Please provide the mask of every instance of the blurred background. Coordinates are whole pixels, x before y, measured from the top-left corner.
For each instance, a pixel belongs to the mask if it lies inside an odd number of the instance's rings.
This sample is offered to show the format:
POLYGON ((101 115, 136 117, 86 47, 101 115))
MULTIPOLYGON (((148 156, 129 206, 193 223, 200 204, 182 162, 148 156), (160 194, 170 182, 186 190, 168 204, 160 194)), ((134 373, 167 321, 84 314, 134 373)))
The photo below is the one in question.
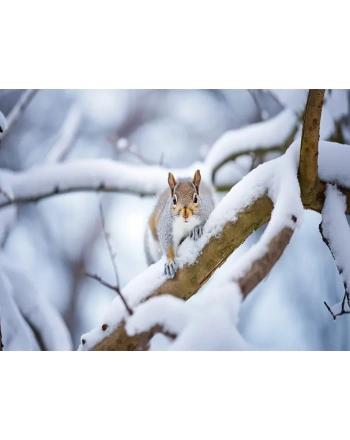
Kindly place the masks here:
MULTIPOLYGON (((260 90, 39 90, 15 126, 9 133, 0 152, 0 167, 15 171, 27 170, 54 159, 55 149, 63 135, 70 137, 69 146, 60 160, 68 162, 86 158, 104 158, 131 163, 159 163, 173 168, 190 166, 194 161, 203 160, 213 143, 227 130, 237 129, 271 118, 287 107, 301 115, 306 102, 307 90, 272 91, 260 90)), ((37 291, 55 307, 63 318, 73 339, 73 348, 77 349, 81 335, 98 325, 115 294, 84 275, 84 270, 97 273, 113 284, 113 269, 102 232, 97 193, 71 193, 20 206, 16 217, 2 240, 2 252, 30 272, 37 291)), ((334 322, 322 301, 337 303, 343 298, 343 287, 333 260, 318 231, 319 213, 306 212, 304 225, 295 235, 283 256, 266 279, 249 296, 241 310, 240 330, 247 341, 265 350, 346 350, 350 348, 349 318, 344 316, 334 322)), ((143 249, 143 236, 147 218, 154 207, 155 197, 115 193, 101 194, 107 229, 111 235, 122 288, 147 267, 143 249)), ((349 90, 326 91, 327 107, 322 116, 321 138, 350 143, 349 128, 349 90)), ((0 90, 0 110, 7 116, 24 90, 0 90)), ((259 229, 233 254, 215 276, 219 277, 262 233, 259 229)), ((251 154, 252 168, 273 157, 268 155, 257 158, 251 154)), ((204 294, 208 294, 213 279, 207 285, 204 294)), ((189 301, 200 301, 199 294, 189 301)), ((215 178, 220 182, 220 170, 215 178)))

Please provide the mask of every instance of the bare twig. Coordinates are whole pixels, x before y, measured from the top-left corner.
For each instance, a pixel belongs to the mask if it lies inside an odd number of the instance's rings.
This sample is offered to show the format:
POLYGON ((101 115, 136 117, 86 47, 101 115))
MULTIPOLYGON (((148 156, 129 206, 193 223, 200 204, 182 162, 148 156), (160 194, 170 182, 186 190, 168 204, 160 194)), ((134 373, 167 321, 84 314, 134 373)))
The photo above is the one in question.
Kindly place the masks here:
POLYGON ((259 115, 259 121, 263 121, 264 120, 263 116, 263 112, 260 104, 256 96, 256 95, 252 89, 247 89, 247 90, 255 104, 257 111, 259 115))
POLYGON ((62 126, 58 141, 56 143, 52 148, 48 154, 46 158, 45 163, 57 163, 63 160, 67 155, 70 149, 74 144, 77 138, 78 133, 81 125, 82 120, 82 116, 80 111, 77 106, 73 105, 70 109, 62 125, 62 126))
POLYGON ((159 161, 156 161, 149 159, 143 155, 138 151, 136 146, 134 144, 130 144, 127 140, 123 138, 118 140, 117 136, 113 135, 108 135, 107 139, 111 144, 119 150, 122 151, 126 151, 131 154, 138 158, 141 162, 147 165, 157 165, 166 166, 166 164, 164 164, 164 153, 161 154, 159 161), (122 146, 118 146, 118 142, 119 142, 122 141, 122 146))
POLYGON ((23 113, 26 109, 32 100, 38 90, 36 89, 28 89, 23 92, 15 105, 7 116, 6 118, 7 122, 7 130, 3 133, 2 140, 6 139, 5 138, 18 121, 23 113))
MULTIPOLYGON (((331 307, 324 301, 324 303, 326 307, 331 314, 334 320, 338 317, 344 314, 349 314, 350 312, 350 296, 347 283, 345 279, 343 279, 344 291, 344 295, 341 303, 341 307, 339 312, 334 313, 331 307), (348 309, 346 309, 346 306, 348 306, 348 309)), ((322 223, 320 223, 319 226, 319 231, 321 235, 322 239, 329 249, 336 263, 338 271, 340 275, 343 273, 343 270, 339 265, 337 261, 336 256, 332 250, 329 241, 325 236, 323 230, 322 223)))
POLYGON ((0 194, 2 194, 5 198, 9 204, 12 204, 13 200, 14 199, 10 197, 5 190, 3 190, 0 186, 0 194))
POLYGON ((127 311, 130 316, 134 313, 128 304, 121 291, 119 285, 120 287, 118 272, 115 260, 116 253, 113 250, 110 240, 110 235, 106 229, 105 224, 104 216, 102 207, 101 202, 99 204, 101 220, 102 228, 104 235, 108 248, 109 253, 112 263, 116 279, 116 285, 113 285, 105 281, 97 274, 93 275, 89 273, 85 272, 85 275, 91 278, 96 280, 106 287, 116 292, 120 298, 124 305, 127 311))

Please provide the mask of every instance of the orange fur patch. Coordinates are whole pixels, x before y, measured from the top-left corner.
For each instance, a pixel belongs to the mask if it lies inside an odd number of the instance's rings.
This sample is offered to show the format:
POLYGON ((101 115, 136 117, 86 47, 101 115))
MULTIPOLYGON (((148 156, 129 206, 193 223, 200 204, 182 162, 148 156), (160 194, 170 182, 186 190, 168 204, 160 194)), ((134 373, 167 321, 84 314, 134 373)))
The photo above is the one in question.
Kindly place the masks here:
POLYGON ((158 238, 157 233, 157 226, 159 215, 158 211, 157 213, 152 214, 149 220, 149 224, 150 230, 154 238, 156 239, 158 238))
POLYGON ((172 246, 170 244, 168 247, 168 259, 169 261, 174 259, 175 257, 174 251, 172 246))

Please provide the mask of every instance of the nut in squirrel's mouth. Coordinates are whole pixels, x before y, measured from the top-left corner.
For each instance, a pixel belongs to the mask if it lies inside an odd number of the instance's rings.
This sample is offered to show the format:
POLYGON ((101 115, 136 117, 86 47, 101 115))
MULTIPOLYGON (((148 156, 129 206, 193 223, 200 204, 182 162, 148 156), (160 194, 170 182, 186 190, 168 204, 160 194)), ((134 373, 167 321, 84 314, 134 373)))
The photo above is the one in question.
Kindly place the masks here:
POLYGON ((192 215, 192 211, 186 207, 185 207, 180 210, 180 214, 184 222, 188 223, 192 215))

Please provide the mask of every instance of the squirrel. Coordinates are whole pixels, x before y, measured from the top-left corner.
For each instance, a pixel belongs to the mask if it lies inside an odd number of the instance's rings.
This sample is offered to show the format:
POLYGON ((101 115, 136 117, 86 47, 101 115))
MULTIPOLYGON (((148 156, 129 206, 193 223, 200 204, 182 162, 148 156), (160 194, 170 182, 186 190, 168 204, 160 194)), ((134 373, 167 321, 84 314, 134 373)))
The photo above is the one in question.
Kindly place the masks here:
POLYGON ((191 239, 197 240, 203 235, 203 227, 207 220, 215 205, 213 195, 210 189, 201 179, 200 170, 196 170, 193 179, 189 178, 179 178, 177 182, 173 174, 169 171, 168 178, 169 188, 160 194, 156 205, 149 219, 144 238, 144 245, 147 262, 149 266, 159 260, 163 254, 168 258, 164 268, 164 274, 172 278, 174 277, 177 270, 176 254, 178 247, 184 240, 189 235, 191 239))

